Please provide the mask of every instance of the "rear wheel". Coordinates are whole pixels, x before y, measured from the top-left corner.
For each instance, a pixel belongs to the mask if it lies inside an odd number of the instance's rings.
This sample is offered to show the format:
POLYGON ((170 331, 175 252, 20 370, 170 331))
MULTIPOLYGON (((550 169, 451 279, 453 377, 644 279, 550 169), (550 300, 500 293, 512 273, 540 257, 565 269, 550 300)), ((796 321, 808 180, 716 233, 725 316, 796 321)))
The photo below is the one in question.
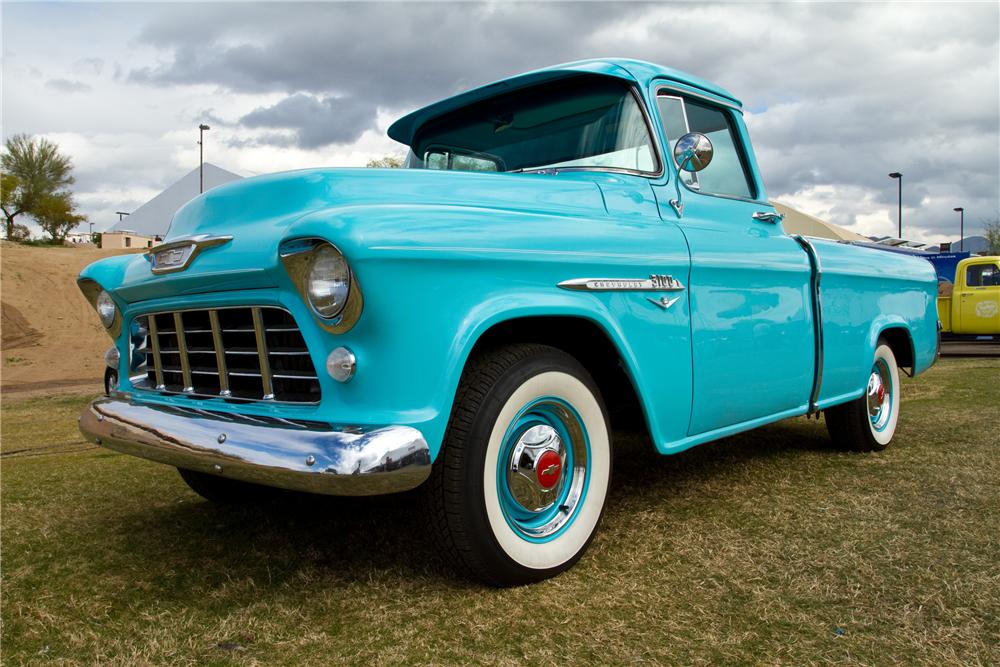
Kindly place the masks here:
POLYGON ((186 469, 178 468, 178 472, 186 484, 196 493, 208 501, 219 504, 238 504, 251 502, 259 499, 265 494, 271 490, 266 487, 227 478, 186 469))
POLYGON ((581 557, 593 537, 602 514, 610 477, 611 447, 605 410, 596 386, 585 369, 572 357, 557 349, 539 345, 511 345, 484 353, 471 360, 462 378, 442 451, 435 464, 426 495, 442 549, 462 571, 493 586, 511 586, 539 581, 568 569, 581 557))
POLYGON ((872 366, 864 395, 853 401, 825 410, 827 427, 833 441, 844 449, 863 452, 883 450, 888 446, 894 434, 898 421, 900 405, 900 384, 899 373, 894 354, 886 342, 880 339, 876 349, 872 366))

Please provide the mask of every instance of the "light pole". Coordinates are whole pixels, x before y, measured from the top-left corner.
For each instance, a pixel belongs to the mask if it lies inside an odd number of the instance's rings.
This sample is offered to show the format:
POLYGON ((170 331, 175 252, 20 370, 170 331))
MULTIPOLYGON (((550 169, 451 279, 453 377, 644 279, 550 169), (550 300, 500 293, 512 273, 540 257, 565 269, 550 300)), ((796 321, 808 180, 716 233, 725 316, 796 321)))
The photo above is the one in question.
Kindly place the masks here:
POLYGON ((200 148, 200 160, 199 169, 200 187, 199 192, 203 193, 204 189, 203 166, 204 162, 203 158, 204 154, 203 139, 203 135, 204 131, 209 130, 209 126, 205 124, 199 124, 199 139, 198 144, 200 148))
POLYGON ((902 239, 901 210, 901 200, 902 178, 903 174, 899 172, 893 172, 889 174, 890 178, 898 180, 898 238, 902 239))
POLYGON ((952 210, 960 213, 960 230, 959 251, 960 253, 963 249, 964 229, 964 207, 957 207, 952 210))
POLYGON ((120 216, 119 217, 119 222, 121 222, 125 216, 129 216, 131 214, 127 212, 123 212, 117 211, 115 213, 120 216))

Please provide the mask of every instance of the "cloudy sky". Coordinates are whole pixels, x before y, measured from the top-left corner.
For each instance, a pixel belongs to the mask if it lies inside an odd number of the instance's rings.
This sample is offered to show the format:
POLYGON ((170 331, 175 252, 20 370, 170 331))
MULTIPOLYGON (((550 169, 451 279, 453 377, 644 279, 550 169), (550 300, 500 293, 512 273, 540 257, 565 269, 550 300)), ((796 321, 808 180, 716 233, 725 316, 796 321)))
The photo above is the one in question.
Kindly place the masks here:
POLYGON ((99 230, 118 220, 113 211, 134 209, 198 165, 197 124, 207 122, 206 160, 244 176, 309 166, 360 166, 372 158, 405 150, 384 135, 391 120, 425 103, 511 74, 569 60, 601 56, 634 57, 665 64, 720 83, 744 101, 748 122, 770 196, 864 234, 893 235, 896 223, 896 186, 886 173, 904 172, 904 236, 934 242, 957 237, 957 206, 966 206, 966 233, 979 232, 982 220, 1000 212, 1000 12, 998 3, 677 4, 603 3, 332 3, 64 4, 3 2, 3 136, 24 132, 54 139, 75 160, 77 201, 99 230))

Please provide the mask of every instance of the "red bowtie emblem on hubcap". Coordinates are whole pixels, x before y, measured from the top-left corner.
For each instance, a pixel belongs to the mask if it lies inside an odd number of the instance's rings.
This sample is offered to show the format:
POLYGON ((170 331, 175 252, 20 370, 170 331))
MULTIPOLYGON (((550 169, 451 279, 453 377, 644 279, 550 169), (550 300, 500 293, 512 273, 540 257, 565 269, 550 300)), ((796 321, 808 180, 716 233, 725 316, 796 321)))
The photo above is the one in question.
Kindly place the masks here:
POLYGON ((539 457, 536 467, 536 473, 539 485, 546 489, 550 488, 556 485, 560 479, 562 468, 562 462, 560 456, 555 452, 550 450, 545 452, 539 457))

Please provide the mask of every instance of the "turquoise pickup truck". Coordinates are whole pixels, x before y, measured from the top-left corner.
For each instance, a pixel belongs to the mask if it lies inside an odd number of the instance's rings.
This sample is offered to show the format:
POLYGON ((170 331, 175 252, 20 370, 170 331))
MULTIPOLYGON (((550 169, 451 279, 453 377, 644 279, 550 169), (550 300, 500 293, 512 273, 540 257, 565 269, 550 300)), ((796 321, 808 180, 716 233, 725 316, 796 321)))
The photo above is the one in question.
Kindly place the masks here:
POLYGON ((882 450, 893 438, 900 412, 900 369, 916 376, 934 363, 938 344, 935 273, 924 260, 784 233, 781 217, 769 203, 737 99, 717 85, 667 68, 633 60, 592 60, 526 73, 437 102, 395 121, 388 135, 410 148, 404 169, 312 169, 257 177, 215 188, 178 210, 165 243, 140 256, 109 257, 85 268, 78 281, 115 343, 118 385, 83 411, 79 427, 90 440, 112 449, 174 466, 194 491, 216 502, 245 499, 264 486, 335 495, 387 494, 421 487, 427 517, 445 552, 464 573, 495 586, 516 585, 551 577, 578 561, 593 537, 605 505, 611 472, 613 426, 643 424, 656 451, 668 454, 786 418, 823 412, 834 443, 859 451, 882 450))

